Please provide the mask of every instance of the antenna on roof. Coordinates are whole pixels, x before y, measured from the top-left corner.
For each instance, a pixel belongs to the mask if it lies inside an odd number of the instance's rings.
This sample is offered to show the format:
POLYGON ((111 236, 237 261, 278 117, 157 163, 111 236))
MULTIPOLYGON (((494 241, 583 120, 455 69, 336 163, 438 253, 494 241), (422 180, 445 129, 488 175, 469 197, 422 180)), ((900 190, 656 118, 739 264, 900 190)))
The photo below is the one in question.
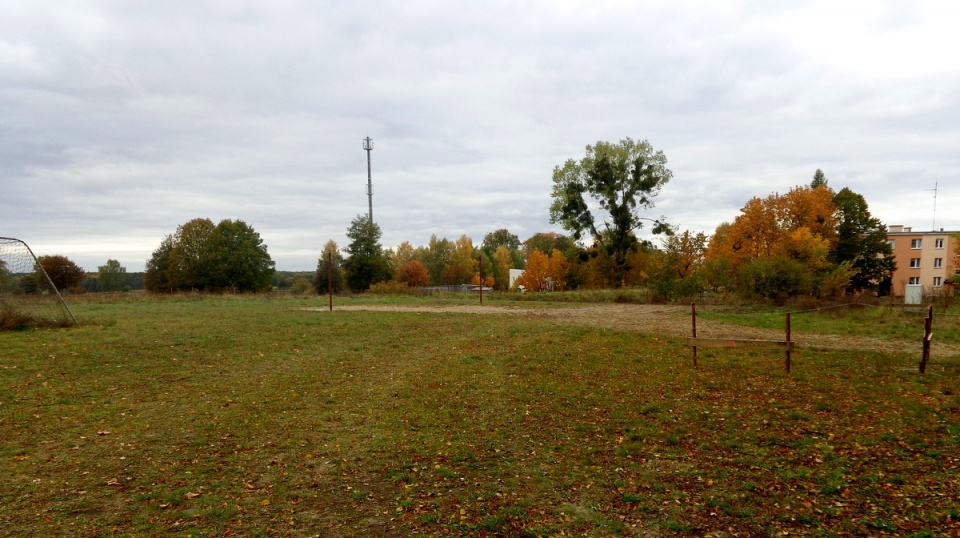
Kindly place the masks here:
POLYGON ((934 191, 933 200, 933 225, 932 230, 936 232, 936 204, 938 189, 938 182, 935 182, 935 189, 925 189, 928 191, 934 191))

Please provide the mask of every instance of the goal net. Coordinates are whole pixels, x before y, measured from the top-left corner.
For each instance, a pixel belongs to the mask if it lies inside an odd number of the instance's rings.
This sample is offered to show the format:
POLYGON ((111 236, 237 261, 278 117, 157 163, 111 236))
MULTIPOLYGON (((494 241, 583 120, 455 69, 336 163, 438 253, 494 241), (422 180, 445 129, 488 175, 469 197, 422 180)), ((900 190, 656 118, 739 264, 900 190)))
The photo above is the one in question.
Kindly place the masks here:
POLYGON ((75 318, 51 280, 27 244, 19 239, 0 237, 0 329, 13 329, 25 327, 63 327, 78 324, 75 318))

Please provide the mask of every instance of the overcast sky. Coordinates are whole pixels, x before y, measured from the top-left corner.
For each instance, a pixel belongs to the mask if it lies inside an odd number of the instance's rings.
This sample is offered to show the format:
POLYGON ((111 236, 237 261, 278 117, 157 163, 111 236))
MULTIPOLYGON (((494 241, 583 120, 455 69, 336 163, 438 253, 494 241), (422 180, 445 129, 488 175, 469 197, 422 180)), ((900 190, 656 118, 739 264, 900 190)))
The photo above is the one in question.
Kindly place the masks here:
POLYGON ((279 270, 312 270, 327 239, 344 246, 350 220, 368 211, 365 136, 372 137, 373 212, 386 246, 427 244, 432 234, 454 240, 465 233, 478 245, 486 233, 505 227, 523 240, 537 232, 564 231, 548 222, 553 169, 598 140, 643 139, 665 154, 674 177, 663 189, 650 216, 664 216, 681 230, 710 233, 723 221, 733 221, 747 200, 807 184, 821 167, 835 191, 847 186, 865 197, 874 216, 889 224, 960 230, 960 3, 953 1, 628 1, 594 0, 445 2, 429 0, 344 2, 295 0, 63 1, 0 0, 0 236, 24 239, 38 255, 64 254, 91 272, 111 258, 138 272, 164 236, 192 218, 242 219, 260 233, 279 270))

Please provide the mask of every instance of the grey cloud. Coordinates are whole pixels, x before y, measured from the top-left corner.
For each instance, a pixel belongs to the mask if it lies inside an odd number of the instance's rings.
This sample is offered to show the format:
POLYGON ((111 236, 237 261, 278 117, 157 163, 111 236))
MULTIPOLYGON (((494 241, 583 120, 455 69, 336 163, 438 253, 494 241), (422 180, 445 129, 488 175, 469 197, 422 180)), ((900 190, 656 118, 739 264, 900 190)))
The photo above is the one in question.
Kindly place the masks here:
MULTIPOLYGON (((816 167, 823 168, 834 187, 849 186, 864 194, 877 217, 922 228, 929 219, 933 182, 940 183, 939 213, 956 206, 960 125, 956 66, 918 76, 891 64, 889 74, 866 75, 823 62, 781 31, 785 20, 813 9, 804 1, 784 7, 751 2, 708 5, 669 3, 623 7, 601 2, 508 2, 452 4, 432 2, 313 3, 286 0, 275 2, 193 2, 178 4, 93 1, 55 6, 24 3, 0 8, 0 172, 5 190, 0 234, 22 237, 43 253, 66 253, 89 269, 121 255, 131 270, 139 269, 163 236, 193 217, 241 218, 260 232, 281 269, 312 269, 327 238, 345 245, 345 231, 354 216, 366 212, 366 157, 360 139, 373 137, 374 212, 389 247, 404 241, 424 245, 431 234, 454 239, 465 233, 479 243, 485 233, 505 226, 522 238, 547 229, 552 168, 598 140, 647 139, 666 154, 675 177, 659 196, 653 213, 691 230, 710 233, 721 221, 732 220, 748 199, 809 182, 816 167)), ((909 31, 930 20, 925 6, 902 16, 884 12, 863 22, 866 35, 909 31)), ((832 34, 837 47, 844 47, 843 35, 832 34)))

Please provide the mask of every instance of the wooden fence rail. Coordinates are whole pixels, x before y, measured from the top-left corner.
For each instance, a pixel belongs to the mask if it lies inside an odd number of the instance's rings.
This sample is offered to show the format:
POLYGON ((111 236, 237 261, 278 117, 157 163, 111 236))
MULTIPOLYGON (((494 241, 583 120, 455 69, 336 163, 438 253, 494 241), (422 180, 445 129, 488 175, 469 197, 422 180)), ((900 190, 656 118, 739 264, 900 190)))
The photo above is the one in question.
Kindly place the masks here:
POLYGON ((785 352, 785 369, 788 374, 791 370, 791 354, 795 346, 791 338, 791 313, 786 313, 785 326, 785 340, 780 341, 774 340, 743 339, 733 338, 701 338, 697 336, 696 304, 692 303, 692 336, 687 341, 687 346, 692 347, 694 368, 698 366, 698 360, 697 351, 699 347, 712 348, 739 348, 762 349, 777 349, 785 352))

